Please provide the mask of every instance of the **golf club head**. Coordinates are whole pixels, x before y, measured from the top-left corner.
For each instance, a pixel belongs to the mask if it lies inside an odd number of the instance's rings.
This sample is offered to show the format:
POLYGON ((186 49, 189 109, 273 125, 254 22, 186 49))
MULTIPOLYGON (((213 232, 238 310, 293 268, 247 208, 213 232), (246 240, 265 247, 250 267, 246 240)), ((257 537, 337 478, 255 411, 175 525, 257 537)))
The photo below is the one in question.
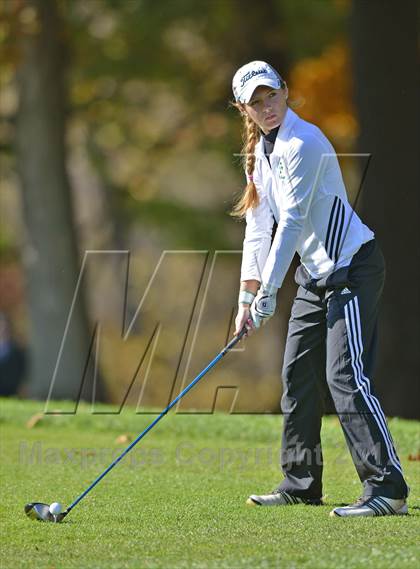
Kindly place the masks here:
POLYGON ((35 520, 42 521, 57 523, 61 522, 67 514, 67 510, 61 513, 56 515, 51 514, 49 510, 49 505, 42 503, 35 502, 33 503, 29 503, 25 505, 24 510, 28 517, 35 520))

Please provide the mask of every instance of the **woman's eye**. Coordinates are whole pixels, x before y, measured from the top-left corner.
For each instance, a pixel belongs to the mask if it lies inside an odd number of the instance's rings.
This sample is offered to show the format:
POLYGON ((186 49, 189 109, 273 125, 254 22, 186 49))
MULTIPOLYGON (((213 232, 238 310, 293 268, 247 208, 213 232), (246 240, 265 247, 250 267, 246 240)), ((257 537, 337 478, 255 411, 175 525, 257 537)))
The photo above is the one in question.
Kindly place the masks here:
POLYGON ((272 98, 276 96, 278 94, 274 92, 273 92, 269 94, 269 97, 272 98))

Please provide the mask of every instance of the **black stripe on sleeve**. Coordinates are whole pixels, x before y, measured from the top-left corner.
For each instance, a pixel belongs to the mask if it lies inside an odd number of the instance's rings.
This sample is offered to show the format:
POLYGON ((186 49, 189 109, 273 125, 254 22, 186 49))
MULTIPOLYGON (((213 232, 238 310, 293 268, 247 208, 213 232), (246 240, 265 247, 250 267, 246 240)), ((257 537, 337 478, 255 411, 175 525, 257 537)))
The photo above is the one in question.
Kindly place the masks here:
POLYGON ((328 254, 330 235, 331 229, 333 222, 336 206, 337 206, 338 196, 335 196, 333 204, 330 215, 327 232, 326 237, 325 247, 328 254))
POLYGON ((339 247, 343 230, 345 217, 345 208, 344 203, 340 202, 340 214, 339 230, 337 235, 337 239, 333 256, 333 260, 336 261, 338 260, 339 252, 339 247))
POLYGON ((338 225, 339 214, 340 210, 340 203, 339 198, 337 198, 337 202, 338 206, 335 211, 334 218, 334 220, 330 237, 330 241, 327 247, 327 253, 330 258, 333 259, 333 255, 335 239, 338 225))

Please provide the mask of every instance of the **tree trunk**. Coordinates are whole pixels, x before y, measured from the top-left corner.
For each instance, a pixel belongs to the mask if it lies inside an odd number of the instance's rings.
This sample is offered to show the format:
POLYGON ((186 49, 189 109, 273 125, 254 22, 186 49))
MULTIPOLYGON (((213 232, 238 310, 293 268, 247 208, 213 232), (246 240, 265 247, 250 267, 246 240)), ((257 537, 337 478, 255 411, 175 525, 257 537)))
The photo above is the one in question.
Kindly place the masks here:
POLYGON ((355 96, 359 114, 361 129, 358 151, 372 154, 362 196, 362 218, 374 231, 385 256, 387 269, 380 321, 380 352, 375 383, 387 414, 411 418, 418 416, 419 388, 418 378, 419 360, 419 308, 418 304, 419 266, 418 260, 419 194, 420 183, 418 166, 419 148, 419 127, 417 45, 417 13, 415 0, 400 2, 377 0, 353 0, 351 29, 355 83, 355 96))
MULTIPOLYGON (((65 165, 65 107, 66 103, 64 79, 65 59, 62 28, 55 0, 25 0, 21 4, 19 38, 19 57, 17 75, 19 98, 16 139, 18 163, 23 199, 26 230, 23 260, 26 273, 28 306, 31 326, 30 341, 30 395, 37 398, 45 398, 49 392, 73 298, 79 273, 79 262, 73 221, 70 188, 65 165)), ((69 329, 58 366, 52 397, 77 399, 89 352, 90 335, 84 300, 81 293, 72 311, 69 329)), ((85 378, 85 394, 87 384, 93 378, 85 378)))

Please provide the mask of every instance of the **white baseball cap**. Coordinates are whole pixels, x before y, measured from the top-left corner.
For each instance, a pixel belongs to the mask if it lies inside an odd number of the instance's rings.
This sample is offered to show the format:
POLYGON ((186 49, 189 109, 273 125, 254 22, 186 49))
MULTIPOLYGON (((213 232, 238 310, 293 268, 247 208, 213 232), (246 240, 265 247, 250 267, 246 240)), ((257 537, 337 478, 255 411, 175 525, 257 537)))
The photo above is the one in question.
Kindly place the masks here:
POLYGON ((238 69, 233 78, 232 85, 233 93, 237 102, 244 103, 249 103, 253 93, 258 86, 262 85, 278 89, 283 86, 283 81, 281 77, 273 67, 267 63, 262 61, 253 61, 238 69))

